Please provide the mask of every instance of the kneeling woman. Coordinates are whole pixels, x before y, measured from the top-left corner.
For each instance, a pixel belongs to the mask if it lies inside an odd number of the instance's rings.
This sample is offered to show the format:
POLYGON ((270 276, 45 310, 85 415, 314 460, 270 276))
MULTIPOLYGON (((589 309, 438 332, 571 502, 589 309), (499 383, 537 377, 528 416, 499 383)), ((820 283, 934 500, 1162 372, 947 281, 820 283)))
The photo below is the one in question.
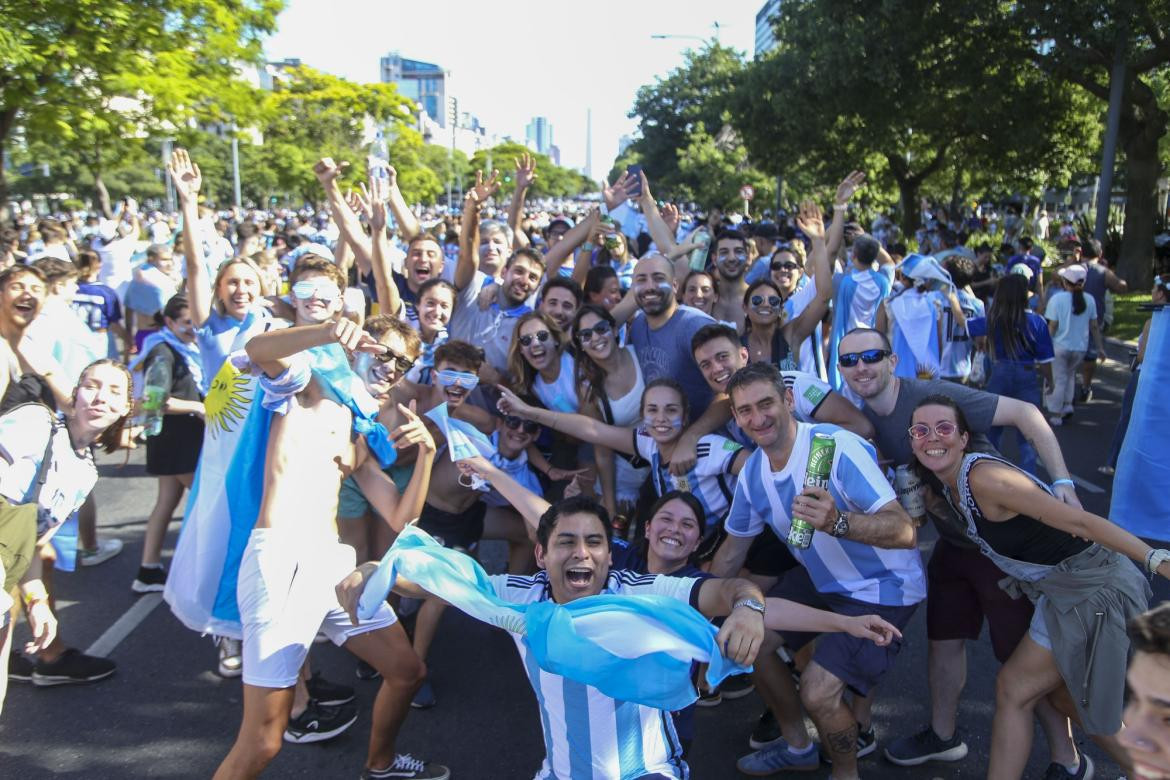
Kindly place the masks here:
POLYGON ((930 395, 914 411, 909 433, 917 461, 940 481, 946 498, 966 522, 966 533, 997 566, 1009 575, 1004 590, 1025 594, 1036 606, 1030 630, 999 672, 988 777, 1020 778, 1031 750, 1034 706, 1042 697, 1077 721, 1117 763, 1127 767, 1130 761, 1115 736, 1121 728, 1127 651, 1126 621, 1146 609, 1151 590, 1138 570, 1124 559, 1130 557, 1150 573, 1170 577, 1170 551, 1154 550, 1110 521, 1058 500, 1047 486, 1023 470, 993 455, 969 452, 968 424, 959 406, 945 395, 930 395))

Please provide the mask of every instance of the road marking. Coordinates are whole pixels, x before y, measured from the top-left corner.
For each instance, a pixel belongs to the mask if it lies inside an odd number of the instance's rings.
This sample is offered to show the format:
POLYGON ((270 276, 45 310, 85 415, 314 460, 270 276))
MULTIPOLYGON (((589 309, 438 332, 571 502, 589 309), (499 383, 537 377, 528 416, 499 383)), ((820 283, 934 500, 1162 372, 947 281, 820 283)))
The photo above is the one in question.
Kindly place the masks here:
POLYGON ((162 593, 149 593, 140 597, 137 602, 120 617, 84 652, 89 655, 104 657, 108 656, 162 601, 162 593))
POLYGON ((1071 477, 1075 484, 1080 487, 1091 493, 1098 494, 1102 494, 1106 492, 1105 489, 1100 487, 1074 474, 1071 477))

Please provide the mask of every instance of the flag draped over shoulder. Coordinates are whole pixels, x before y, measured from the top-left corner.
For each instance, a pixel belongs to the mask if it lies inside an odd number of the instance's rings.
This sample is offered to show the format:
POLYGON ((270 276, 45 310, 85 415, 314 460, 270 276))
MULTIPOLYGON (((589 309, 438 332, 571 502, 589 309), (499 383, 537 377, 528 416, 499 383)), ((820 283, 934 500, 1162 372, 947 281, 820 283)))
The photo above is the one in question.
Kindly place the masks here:
POLYGON ((615 699, 670 711, 681 710, 698 699, 690 678, 692 661, 708 663, 706 680, 712 688, 728 676, 749 670, 723 657, 715 643, 716 630, 698 611, 676 600, 658 596, 604 594, 582 598, 564 605, 549 601, 515 605, 498 597, 485 571, 469 556, 444 548, 418 527, 407 526, 368 580, 359 603, 359 617, 372 617, 399 575, 479 620, 523 636, 541 669, 590 686, 615 699))
POLYGON ((1170 508, 1165 499, 1165 488, 1170 482, 1170 459, 1167 455, 1165 431, 1170 430, 1170 308, 1164 308, 1153 313, 1151 326, 1129 424, 1117 464, 1109 516, 1112 521, 1137 536, 1170 542, 1170 508))

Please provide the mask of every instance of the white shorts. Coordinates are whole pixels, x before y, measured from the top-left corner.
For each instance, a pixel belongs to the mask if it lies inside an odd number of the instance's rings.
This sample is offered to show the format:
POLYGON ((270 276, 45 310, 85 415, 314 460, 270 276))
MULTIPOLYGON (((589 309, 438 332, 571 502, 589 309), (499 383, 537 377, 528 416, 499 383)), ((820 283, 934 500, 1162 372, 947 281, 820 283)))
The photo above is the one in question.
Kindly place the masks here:
POLYGON ((335 539, 318 537, 307 539, 295 533, 278 529, 253 529, 240 565, 237 596, 243 627, 243 682, 248 685, 285 689, 294 685, 316 634, 320 629, 338 647, 350 637, 393 625, 398 618, 384 602, 374 617, 355 626, 337 602, 335 588, 355 567, 355 550, 335 539))

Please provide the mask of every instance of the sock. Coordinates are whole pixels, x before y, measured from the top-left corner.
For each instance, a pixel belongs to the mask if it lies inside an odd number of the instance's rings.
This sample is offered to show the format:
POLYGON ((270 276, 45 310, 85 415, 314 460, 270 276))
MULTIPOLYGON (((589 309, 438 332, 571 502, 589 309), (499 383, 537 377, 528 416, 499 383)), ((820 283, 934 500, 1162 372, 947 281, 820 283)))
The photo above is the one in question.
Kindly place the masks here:
POLYGON ((789 746, 790 752, 796 755, 804 755, 814 750, 816 746, 811 740, 810 742, 806 747, 802 748, 796 748, 789 746))
POLYGON ((153 569, 162 570, 164 566, 160 563, 156 563, 152 564, 141 564, 140 568, 147 569, 153 569))

